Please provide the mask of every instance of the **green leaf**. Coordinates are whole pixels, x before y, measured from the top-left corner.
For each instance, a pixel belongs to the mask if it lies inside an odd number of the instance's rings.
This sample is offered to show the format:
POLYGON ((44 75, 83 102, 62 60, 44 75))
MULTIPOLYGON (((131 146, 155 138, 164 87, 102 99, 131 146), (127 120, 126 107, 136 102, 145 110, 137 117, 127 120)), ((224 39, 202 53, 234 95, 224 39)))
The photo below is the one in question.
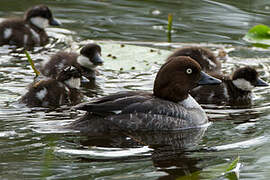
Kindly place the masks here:
POLYGON ((248 31, 248 33, 242 38, 248 42, 257 44, 261 44, 270 45, 270 27, 269 27, 265 25, 257 25, 253 27, 248 31))
POLYGON ((226 173, 227 173, 233 170, 237 167, 237 165, 240 159, 239 155, 227 168, 225 172, 226 173))

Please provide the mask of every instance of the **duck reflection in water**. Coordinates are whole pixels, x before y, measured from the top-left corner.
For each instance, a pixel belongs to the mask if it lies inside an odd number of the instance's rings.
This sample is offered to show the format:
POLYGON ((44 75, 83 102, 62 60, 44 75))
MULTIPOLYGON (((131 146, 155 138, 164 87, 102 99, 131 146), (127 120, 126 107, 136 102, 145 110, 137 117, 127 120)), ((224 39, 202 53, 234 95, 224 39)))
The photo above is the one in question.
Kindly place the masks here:
POLYGON ((134 148, 135 152, 137 148, 148 146, 150 148, 148 152, 131 155, 129 154, 125 156, 117 157, 106 158, 102 157, 100 158, 96 157, 92 158, 81 158, 82 161, 91 162, 107 162, 123 160, 128 161, 133 161, 139 159, 146 159, 151 158, 154 166, 159 169, 156 171, 164 172, 165 176, 162 176, 158 179, 174 179, 181 176, 189 175, 194 172, 201 170, 198 165, 201 160, 200 158, 194 158, 188 155, 195 151, 196 152, 200 151, 199 144, 207 128, 207 126, 199 128, 192 128, 179 131, 168 132, 160 131, 162 132, 135 133, 129 134, 129 133, 109 135, 107 136, 90 136, 80 142, 81 145, 91 147, 91 146, 95 147, 122 148, 134 148))

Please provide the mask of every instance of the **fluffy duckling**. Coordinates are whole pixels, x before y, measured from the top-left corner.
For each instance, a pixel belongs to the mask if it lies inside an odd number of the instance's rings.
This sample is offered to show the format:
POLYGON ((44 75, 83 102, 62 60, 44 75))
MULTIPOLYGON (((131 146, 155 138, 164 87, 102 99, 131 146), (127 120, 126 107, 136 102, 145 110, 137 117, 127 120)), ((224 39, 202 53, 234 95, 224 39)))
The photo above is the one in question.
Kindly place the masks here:
POLYGON ((53 25, 57 26, 61 24, 58 21, 54 19, 51 10, 45 5, 37 5, 27 10, 25 14, 23 19, 8 19, 0 23, 0 45, 4 45, 6 44, 11 45, 15 45, 19 47, 23 47, 30 48, 37 46, 42 46, 48 43, 48 36, 45 30, 49 25, 53 25))
POLYGON ((73 67, 69 66, 62 70, 60 74, 58 75, 56 79, 51 79, 41 80, 31 85, 28 92, 18 101, 23 103, 30 107, 45 107, 54 108, 58 107, 62 105, 75 105, 81 102, 82 96, 79 89, 81 80, 80 78, 81 76, 79 72, 73 67))
POLYGON ((203 71, 207 73, 210 72, 220 72, 221 68, 221 64, 219 60, 217 60, 215 56, 209 49, 201 47, 197 47, 195 46, 193 47, 186 47, 178 49, 172 54, 168 57, 168 59, 172 57, 181 56, 188 56, 197 61, 200 65, 203 71))
POLYGON ((220 74, 216 74, 210 73, 210 75, 222 81, 222 83, 218 85, 208 86, 199 86, 191 90, 190 94, 201 104, 207 104, 230 105, 250 105, 252 101, 252 90, 256 87, 260 87, 269 86, 266 82, 259 78, 257 71, 253 68, 248 66, 246 67, 240 68, 233 72, 232 76, 227 76, 220 74))
POLYGON ((74 66, 81 74, 83 76, 90 80, 91 80, 95 79, 96 71, 96 66, 101 65, 102 65, 103 61, 101 57, 101 48, 100 46, 96 44, 91 43, 86 45, 80 50, 80 54, 75 53, 63 52, 61 51, 52 56, 48 62, 44 64, 44 65, 41 69, 42 74, 48 77, 54 78, 55 79, 61 71, 67 67, 68 66, 74 66))

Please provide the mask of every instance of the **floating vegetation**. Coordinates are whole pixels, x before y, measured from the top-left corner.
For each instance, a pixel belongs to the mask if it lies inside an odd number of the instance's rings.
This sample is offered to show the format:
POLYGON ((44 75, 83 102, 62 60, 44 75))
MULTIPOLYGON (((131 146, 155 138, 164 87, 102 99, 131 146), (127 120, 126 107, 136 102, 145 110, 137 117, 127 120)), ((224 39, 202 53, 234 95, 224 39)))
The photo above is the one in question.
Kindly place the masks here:
POLYGON ((240 157, 238 156, 228 167, 226 170, 226 173, 233 171, 237 166, 238 162, 239 164, 240 157))
POLYGON ((33 61, 28 52, 26 50, 24 51, 28 60, 28 61, 30 64, 36 76, 39 76, 40 74, 40 72, 36 69, 33 61))
POLYGON ((257 25, 253 27, 248 31, 248 32, 243 38, 244 40, 248 42, 253 43, 254 46, 259 46, 265 48, 270 46, 270 27, 269 27, 265 25, 257 25))
POLYGON ((171 42, 171 38, 172 28, 172 22, 173 18, 172 14, 168 14, 168 21, 167 32, 168 42, 171 42))
POLYGON ((240 158, 239 156, 230 164, 229 165, 226 170, 224 174, 227 179, 232 180, 238 180, 239 178, 239 173, 241 164, 239 162, 240 158))

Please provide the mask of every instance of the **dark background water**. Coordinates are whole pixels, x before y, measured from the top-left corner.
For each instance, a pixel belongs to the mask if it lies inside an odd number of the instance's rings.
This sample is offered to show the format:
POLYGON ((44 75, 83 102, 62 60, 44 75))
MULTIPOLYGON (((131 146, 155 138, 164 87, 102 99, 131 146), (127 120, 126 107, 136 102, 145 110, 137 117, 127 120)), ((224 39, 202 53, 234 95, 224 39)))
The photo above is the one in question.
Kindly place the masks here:
MULTIPOLYGON (((29 66, 24 54, 13 52, 7 47, 0 47, 0 179, 215 179, 219 178, 226 179, 222 174, 229 163, 239 155, 241 164, 240 173, 240 179, 268 179, 270 167, 269 142, 270 135, 269 88, 257 88, 254 92, 254 103, 252 107, 239 109, 206 106, 206 111, 213 123, 207 128, 179 133, 137 136, 92 138, 88 139, 75 132, 66 130, 61 128, 75 119, 83 113, 67 110, 47 112, 43 110, 25 108, 16 103, 19 97, 25 93, 27 85, 33 81, 33 73, 29 66), (158 147, 162 144, 168 146, 158 147)), ((29 7, 39 3, 47 4, 53 12, 54 16, 62 22, 63 26, 59 28, 49 28, 48 32, 52 37, 52 43, 43 48, 37 48, 30 52, 32 58, 38 63, 44 61, 52 54, 61 49, 77 49, 90 40, 94 40, 101 44, 105 61, 104 66, 99 68, 100 72, 95 88, 84 87, 83 91, 86 95, 84 101, 121 90, 151 90, 155 74, 166 57, 174 48, 192 44, 207 46, 216 53, 222 48, 228 53, 228 58, 223 63, 223 71, 229 74, 233 69, 247 65, 256 67, 263 79, 269 82, 269 61, 270 53, 268 49, 253 48, 250 44, 241 39, 252 26, 260 23, 269 25, 270 2, 265 0, 213 1, 175 1, 155 0, 135 1, 119 0, 108 1, 68 0, 48 1, 34 0, 1 0, 0 13, 1 18, 13 16, 23 16, 24 11, 29 7), (167 43, 166 31, 168 13, 173 13, 173 25, 172 44, 167 43), (118 57, 116 61, 106 56, 110 53, 118 57), (124 43, 137 45, 119 48, 124 43), (125 70, 119 72, 120 67, 125 70), (152 54, 150 49, 155 49, 152 54)))

